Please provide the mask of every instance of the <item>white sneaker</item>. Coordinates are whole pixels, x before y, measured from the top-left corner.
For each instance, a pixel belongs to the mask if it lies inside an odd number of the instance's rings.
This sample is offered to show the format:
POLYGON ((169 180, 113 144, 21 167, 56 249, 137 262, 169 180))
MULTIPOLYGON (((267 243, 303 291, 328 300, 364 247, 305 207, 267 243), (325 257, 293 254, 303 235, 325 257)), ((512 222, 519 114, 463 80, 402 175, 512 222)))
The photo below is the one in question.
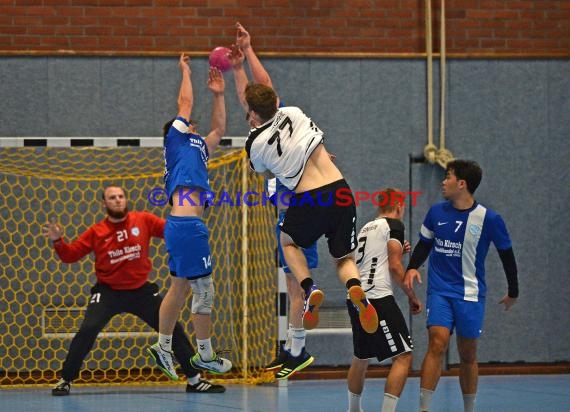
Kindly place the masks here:
POLYGON ((159 343, 156 343, 148 348, 147 347, 147 351, 152 357, 155 361, 157 366, 172 380, 178 380, 178 376, 175 369, 173 361, 172 353, 164 350, 160 347, 159 343))
POLYGON ((199 353, 197 353, 191 358, 190 363, 194 368, 208 371, 214 374, 220 374, 228 372, 232 367, 232 363, 227 359, 219 357, 217 354, 214 354, 213 359, 209 361, 203 361, 199 353))

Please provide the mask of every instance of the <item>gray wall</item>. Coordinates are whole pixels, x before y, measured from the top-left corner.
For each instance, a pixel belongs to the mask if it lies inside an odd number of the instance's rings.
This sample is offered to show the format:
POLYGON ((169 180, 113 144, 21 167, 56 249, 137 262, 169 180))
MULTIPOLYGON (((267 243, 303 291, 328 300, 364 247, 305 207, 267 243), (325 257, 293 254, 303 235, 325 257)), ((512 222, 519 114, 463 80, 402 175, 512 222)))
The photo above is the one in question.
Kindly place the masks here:
MULTIPOLYGON (((570 226, 565 207, 569 204, 570 60, 450 60, 447 67, 447 146, 456 157, 475 159, 483 166, 484 178, 476 197, 482 203, 498 211, 506 219, 518 261, 521 297, 517 306, 506 314, 497 303, 506 290, 506 281, 496 252, 491 251, 487 260, 488 296, 485 331, 480 343, 479 358, 480 362, 503 361, 552 362, 570 359, 570 292, 568 284, 570 262, 567 236, 570 226)), ((425 61, 419 60, 265 59, 265 63, 282 98, 288 104, 300 106, 325 131, 327 144, 354 190, 373 191, 389 185, 422 191, 407 223, 412 242, 417 241, 417 232, 429 205, 440 199, 439 185, 444 173, 440 167, 423 164, 408 165, 409 154, 420 155, 426 142, 426 98, 425 61)), ((176 58, 2 57, 0 67, 0 136, 142 137, 159 135, 163 123, 175 114, 179 75, 176 58)), ((192 64, 195 95, 194 117, 201 121, 200 131, 208 131, 210 98, 206 85, 206 59, 194 59, 192 64)), ((344 293, 326 256, 325 243, 320 243, 322 266, 314 272, 317 282, 327 293, 326 305, 343 306, 344 293)), ((228 136, 246 135, 247 129, 235 96, 233 79, 230 72, 227 76, 228 136)), ((412 319, 412 329, 419 355, 425 351, 424 315, 412 319)), ((359 227, 374 216, 374 207, 368 202, 359 208, 359 227)), ((450 355, 450 363, 458 363, 454 349, 450 355)), ((424 300, 426 291, 420 286, 419 294, 424 300)), ((397 293, 400 302, 407 311, 402 295, 397 293)), ((438 124, 436 100, 434 124, 438 124)))

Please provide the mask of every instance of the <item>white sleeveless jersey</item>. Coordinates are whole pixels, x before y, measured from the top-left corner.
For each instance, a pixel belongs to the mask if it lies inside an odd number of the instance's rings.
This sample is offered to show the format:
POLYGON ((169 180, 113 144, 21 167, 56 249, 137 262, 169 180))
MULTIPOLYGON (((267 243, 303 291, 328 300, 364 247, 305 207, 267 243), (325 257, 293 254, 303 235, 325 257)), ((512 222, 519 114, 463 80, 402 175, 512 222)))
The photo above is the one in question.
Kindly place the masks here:
POLYGON ((404 225, 400 220, 381 217, 367 223, 360 231, 358 237, 358 246, 355 252, 355 259, 360 272, 362 287, 369 299, 378 299, 389 295, 393 295, 392 285, 388 259, 388 242, 391 240, 397 240, 403 248, 404 240, 404 225))
POLYGON ((292 191, 298 184, 304 170, 306 162, 317 146, 323 142, 323 132, 297 107, 284 107, 279 109, 273 118, 261 126, 250 131, 246 144, 246 149, 250 162, 251 168, 258 173, 262 173, 268 170, 276 176, 282 184, 292 191))

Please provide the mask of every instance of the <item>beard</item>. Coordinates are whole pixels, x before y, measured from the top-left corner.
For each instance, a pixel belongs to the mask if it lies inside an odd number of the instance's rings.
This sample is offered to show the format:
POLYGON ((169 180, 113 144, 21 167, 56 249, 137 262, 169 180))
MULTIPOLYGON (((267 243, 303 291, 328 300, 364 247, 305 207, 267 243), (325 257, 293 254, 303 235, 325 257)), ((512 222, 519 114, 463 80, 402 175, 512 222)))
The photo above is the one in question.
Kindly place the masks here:
POLYGON ((115 211, 110 209, 111 208, 106 207, 107 215, 115 219, 121 219, 125 217, 127 215, 128 211, 128 207, 126 205, 125 208, 119 211, 115 211))

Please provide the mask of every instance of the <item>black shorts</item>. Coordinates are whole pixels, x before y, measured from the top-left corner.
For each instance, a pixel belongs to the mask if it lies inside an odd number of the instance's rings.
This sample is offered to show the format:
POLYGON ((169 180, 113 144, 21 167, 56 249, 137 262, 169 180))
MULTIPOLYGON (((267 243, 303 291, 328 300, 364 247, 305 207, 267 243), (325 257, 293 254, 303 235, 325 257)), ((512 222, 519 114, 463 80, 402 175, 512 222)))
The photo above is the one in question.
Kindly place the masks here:
POLYGON ((393 296, 392 295, 377 299, 369 299, 376 310, 379 318, 379 325, 378 329, 375 333, 371 334, 364 331, 360 323, 357 310, 350 300, 347 300, 347 305, 352 327, 353 337, 354 356, 359 359, 368 359, 376 357, 381 362, 385 360, 413 350, 413 344, 404 317, 393 296))
POLYGON ((341 258, 351 253, 357 247, 356 236, 356 208, 352 193, 346 181, 343 179, 307 192, 298 193, 292 196, 284 220, 281 225, 281 230, 290 236, 297 245, 303 248, 308 248, 324 234, 327 238, 330 254, 335 258, 341 258))

